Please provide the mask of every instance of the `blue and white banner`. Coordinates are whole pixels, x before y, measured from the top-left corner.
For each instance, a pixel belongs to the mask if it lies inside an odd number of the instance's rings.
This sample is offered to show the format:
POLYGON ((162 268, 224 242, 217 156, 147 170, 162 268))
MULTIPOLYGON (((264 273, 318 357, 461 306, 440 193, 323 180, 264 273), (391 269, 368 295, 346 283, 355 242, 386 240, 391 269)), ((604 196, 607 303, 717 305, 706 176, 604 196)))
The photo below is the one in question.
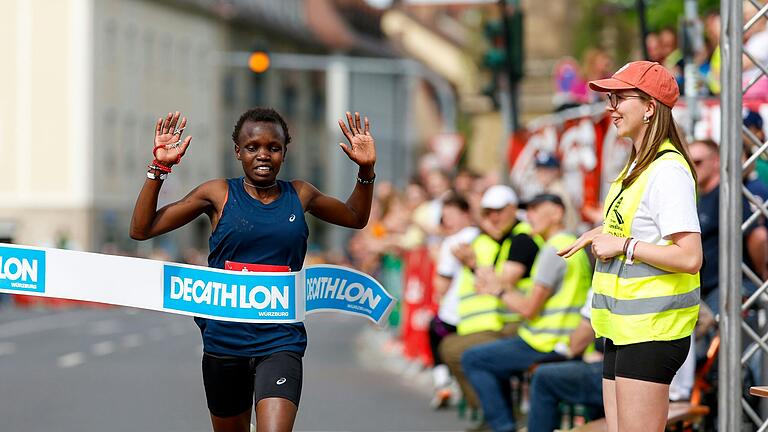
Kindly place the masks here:
POLYGON ((0 244, 0 292, 96 302, 230 321, 256 323, 286 323, 302 321, 307 314, 325 311, 348 313, 364 317, 383 325, 394 304, 392 296, 371 276, 352 269, 330 265, 314 265, 297 272, 239 272, 143 259, 55 249, 0 244))

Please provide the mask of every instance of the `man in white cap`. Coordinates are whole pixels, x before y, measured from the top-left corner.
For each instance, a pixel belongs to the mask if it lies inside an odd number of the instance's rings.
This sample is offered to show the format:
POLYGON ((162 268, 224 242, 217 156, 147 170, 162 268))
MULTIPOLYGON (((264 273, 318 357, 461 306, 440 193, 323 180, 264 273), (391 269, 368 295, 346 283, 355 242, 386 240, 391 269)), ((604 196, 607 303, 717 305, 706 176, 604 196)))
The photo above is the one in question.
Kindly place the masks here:
POLYGON ((479 406, 479 400, 464 376, 461 366, 461 356, 469 348, 515 335, 521 319, 520 315, 507 310, 496 295, 478 294, 475 282, 474 271, 491 266, 498 272, 504 271, 506 280, 524 292, 532 286, 531 270, 538 251, 538 245, 530 235, 531 227, 517 219, 517 196, 509 186, 493 185, 486 190, 481 199, 482 212, 479 223, 482 233, 469 244, 460 245, 453 251, 463 265, 459 278, 458 293, 459 297, 457 333, 446 337, 440 344, 440 354, 459 384, 469 407, 476 410, 479 406))

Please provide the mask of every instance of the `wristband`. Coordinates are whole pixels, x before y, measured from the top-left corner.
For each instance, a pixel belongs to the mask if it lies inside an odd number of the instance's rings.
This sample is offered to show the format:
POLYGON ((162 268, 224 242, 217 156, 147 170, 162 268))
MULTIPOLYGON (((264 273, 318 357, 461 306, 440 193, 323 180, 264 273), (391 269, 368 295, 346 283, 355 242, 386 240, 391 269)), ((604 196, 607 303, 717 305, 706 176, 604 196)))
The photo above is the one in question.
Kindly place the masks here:
POLYGON ((146 175, 148 179, 155 180, 165 180, 167 177, 167 173, 162 172, 163 171, 155 169, 151 169, 149 170, 148 170, 146 175), (160 172, 156 174, 154 171, 161 171, 161 172, 160 172))
POLYGON ((148 165, 148 168, 152 169, 156 169, 162 171, 166 173, 171 173, 173 169, 169 166, 165 165, 157 160, 158 159, 154 159, 150 165, 148 165))
POLYGON ((376 177, 375 173, 371 178, 366 180, 362 179, 361 179, 358 175, 357 180, 358 183, 367 185, 369 184, 373 184, 376 178, 376 177))
POLYGON ((627 249, 626 258, 626 263, 630 265, 634 263, 634 252, 636 245, 637 247, 638 240, 633 238, 630 242, 627 249))
POLYGON ((629 244, 633 238, 632 237, 628 237, 625 241, 622 249, 622 253, 626 256, 629 244))

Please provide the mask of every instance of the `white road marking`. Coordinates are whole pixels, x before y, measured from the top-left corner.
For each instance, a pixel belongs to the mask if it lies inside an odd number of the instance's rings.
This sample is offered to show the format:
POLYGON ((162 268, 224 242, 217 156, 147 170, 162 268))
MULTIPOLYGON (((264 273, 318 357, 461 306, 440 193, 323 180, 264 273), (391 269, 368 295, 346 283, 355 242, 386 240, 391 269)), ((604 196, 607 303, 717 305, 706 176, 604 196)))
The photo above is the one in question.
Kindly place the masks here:
POLYGON ((81 352, 75 352, 63 355, 58 358, 57 363, 58 367, 63 368, 68 368, 76 366, 81 364, 85 362, 85 355, 81 352))
POLYGON ((143 342, 143 336, 140 334, 133 333, 135 334, 130 334, 123 337, 121 343, 123 347, 127 348, 131 348, 140 346, 143 342))
POLYGON ((107 320, 103 320, 97 321, 91 324, 89 331, 91 334, 104 336, 105 335, 114 334, 119 332, 121 328, 121 323, 116 320, 109 319, 107 320))
POLYGON ((97 356, 102 356, 110 354, 114 352, 116 347, 114 341, 106 341, 93 344, 91 348, 91 353, 97 356))
POLYGON ((0 342, 0 356, 5 355, 9 355, 14 353, 17 351, 16 344, 15 344, 11 342, 0 342))

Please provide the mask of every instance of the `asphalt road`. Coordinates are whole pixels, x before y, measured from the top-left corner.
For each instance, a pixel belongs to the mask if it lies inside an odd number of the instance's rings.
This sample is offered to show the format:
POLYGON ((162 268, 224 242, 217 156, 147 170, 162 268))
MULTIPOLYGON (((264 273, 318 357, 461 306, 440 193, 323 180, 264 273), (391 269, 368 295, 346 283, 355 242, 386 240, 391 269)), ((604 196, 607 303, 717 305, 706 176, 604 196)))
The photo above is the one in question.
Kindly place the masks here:
MULTIPOLYGON (((17 309, 8 306, 0 308, 0 432, 90 431, 131 432, 139 431, 194 432, 211 431, 205 402, 200 371, 201 342, 197 329, 191 318, 123 308, 50 310, 17 309)), ((311 343, 305 359, 304 391, 295 430, 300 431, 461 431, 467 426, 453 411, 433 412, 428 408, 429 386, 426 373, 402 376, 391 357, 380 356, 375 347, 378 342, 368 323, 360 318, 326 315, 310 317, 307 323, 311 343)))

